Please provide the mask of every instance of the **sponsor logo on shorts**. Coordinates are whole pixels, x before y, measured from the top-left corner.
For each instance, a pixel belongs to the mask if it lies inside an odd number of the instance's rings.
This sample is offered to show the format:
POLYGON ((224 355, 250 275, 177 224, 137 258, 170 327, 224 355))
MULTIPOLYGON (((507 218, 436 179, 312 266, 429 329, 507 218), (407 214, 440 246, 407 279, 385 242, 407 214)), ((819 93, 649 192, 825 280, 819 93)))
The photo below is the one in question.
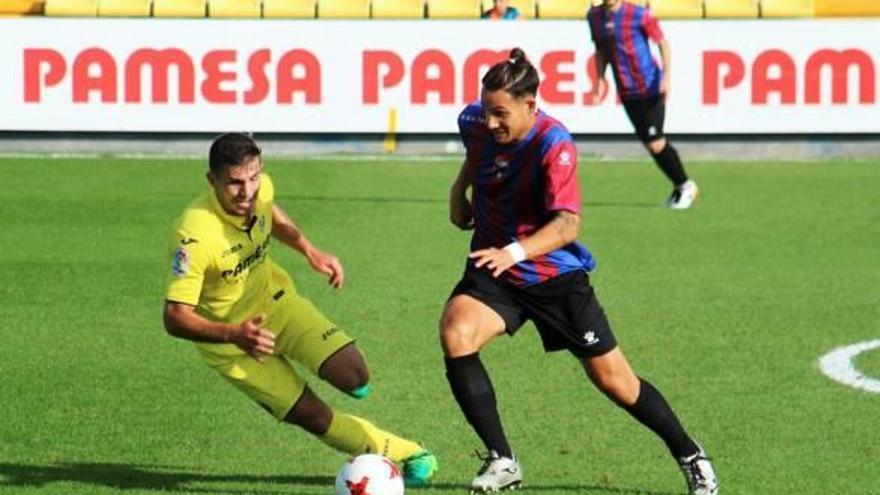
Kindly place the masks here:
POLYGON ((173 252, 171 268, 173 276, 180 278, 184 276, 189 272, 191 258, 187 250, 183 247, 179 247, 173 252))
POLYGON ((599 339, 596 337, 595 332, 591 331, 586 331, 583 337, 583 339, 586 345, 593 345, 599 342, 599 339))
POLYGON ((337 327, 333 327, 323 332, 321 336, 324 341, 328 340, 331 336, 339 332, 340 331, 337 327))

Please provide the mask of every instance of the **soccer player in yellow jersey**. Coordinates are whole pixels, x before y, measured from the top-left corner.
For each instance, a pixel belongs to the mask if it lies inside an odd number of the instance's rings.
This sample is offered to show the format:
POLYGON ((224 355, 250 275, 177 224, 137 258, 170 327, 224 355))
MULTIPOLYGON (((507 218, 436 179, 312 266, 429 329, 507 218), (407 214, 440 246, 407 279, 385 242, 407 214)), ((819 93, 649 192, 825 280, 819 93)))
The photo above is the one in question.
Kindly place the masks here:
POLYGON ((339 289, 344 283, 344 269, 337 258, 316 248, 280 207, 274 204, 274 186, 268 175, 264 174, 260 147, 248 135, 228 132, 215 140, 210 149, 208 178, 211 188, 189 205, 174 226, 171 246, 170 272, 164 311, 164 324, 170 335, 193 341, 207 365, 281 421, 299 426, 329 445, 347 454, 378 453, 402 464, 406 485, 423 486, 438 468, 436 458, 420 445, 379 428, 366 420, 331 409, 308 386, 289 361, 296 361, 340 390, 360 399, 369 393, 367 364, 351 338, 324 316, 309 300, 298 294, 292 279, 268 255, 272 238, 300 252, 315 271, 328 276, 330 285, 339 289))

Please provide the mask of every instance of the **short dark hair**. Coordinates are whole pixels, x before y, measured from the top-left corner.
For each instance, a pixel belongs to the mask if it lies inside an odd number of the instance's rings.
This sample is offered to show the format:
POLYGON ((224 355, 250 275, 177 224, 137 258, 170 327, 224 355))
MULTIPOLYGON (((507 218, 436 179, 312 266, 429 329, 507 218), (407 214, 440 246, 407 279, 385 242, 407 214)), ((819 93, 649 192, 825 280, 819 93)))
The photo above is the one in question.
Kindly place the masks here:
POLYGON ((211 172, 215 175, 221 175, 226 168, 242 164, 250 160, 255 157, 261 156, 261 149, 257 144, 248 134, 234 132, 223 134, 216 138, 212 144, 209 153, 209 167, 211 172))
POLYGON ((536 95, 540 80, 536 69, 526 57, 522 49, 517 47, 510 51, 508 59, 497 63, 488 71, 482 79, 483 87, 490 91, 504 90, 517 99, 525 95, 536 95))

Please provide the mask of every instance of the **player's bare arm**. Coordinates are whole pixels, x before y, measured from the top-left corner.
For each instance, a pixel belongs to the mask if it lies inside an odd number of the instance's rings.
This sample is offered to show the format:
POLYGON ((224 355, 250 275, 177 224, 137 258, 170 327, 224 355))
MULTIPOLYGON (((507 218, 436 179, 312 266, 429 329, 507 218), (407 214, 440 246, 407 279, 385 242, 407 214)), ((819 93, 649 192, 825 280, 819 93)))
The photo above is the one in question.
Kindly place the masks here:
MULTIPOLYGON (((525 252, 525 259, 536 257, 553 251, 569 244, 577 239, 579 232, 580 218, 578 214, 564 210, 558 212, 554 218, 530 236, 521 239, 517 242, 525 252)), ((501 248, 489 248, 472 252, 469 257, 475 260, 475 267, 480 268, 485 266, 491 270, 493 277, 497 277, 516 263, 510 250, 501 248)))
POLYGON ((467 176, 467 160, 465 160, 462 165, 458 175, 450 189, 450 221, 462 230, 469 230, 474 228, 473 210, 471 202, 467 195, 469 184, 467 176))
POLYGON ((604 93, 607 83, 605 79, 605 74, 609 59, 606 49, 597 45, 594 57, 597 78, 596 79, 596 83, 593 87, 593 95, 595 101, 604 93))
POLYGON ((255 316, 239 324, 233 324, 214 322, 196 313, 195 307, 187 304, 171 301, 166 301, 163 314, 164 325, 169 334, 176 337, 192 341, 214 343, 232 343, 259 361, 263 361, 262 355, 270 355, 274 353, 274 347, 275 335, 263 327, 264 315, 255 316))
POLYGON ((286 245, 302 253, 314 270, 329 277, 328 283, 335 288, 342 288, 344 281, 344 270, 341 263, 336 257, 317 248, 311 243, 288 215, 277 205, 273 205, 272 210, 273 222, 272 235, 286 245))
POLYGON ((660 92, 667 96, 671 89, 670 85, 671 63, 671 48, 668 40, 664 38, 658 44, 661 56, 663 75, 661 81, 660 92))

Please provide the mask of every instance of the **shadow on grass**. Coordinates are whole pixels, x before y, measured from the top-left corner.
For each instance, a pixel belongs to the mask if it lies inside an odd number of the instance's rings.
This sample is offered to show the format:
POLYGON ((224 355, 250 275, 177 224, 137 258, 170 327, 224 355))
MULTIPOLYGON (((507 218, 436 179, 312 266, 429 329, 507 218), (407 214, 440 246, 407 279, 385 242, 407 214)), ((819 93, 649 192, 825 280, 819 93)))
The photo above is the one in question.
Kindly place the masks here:
MULTIPOLYGON (((305 195, 277 195, 276 197, 283 200, 296 201, 334 202, 351 203, 390 203, 409 204, 448 203, 448 199, 440 198, 392 197, 353 197, 331 196, 305 195)), ((610 202, 586 202, 581 205, 585 208, 625 208, 648 209, 660 209, 664 206, 658 202, 627 202, 623 201, 617 202, 612 201, 610 202)))
POLYGON ((128 490, 181 491, 203 493, 228 493, 232 494, 255 493, 266 495, 288 495, 292 492, 289 486, 274 488, 265 484, 315 486, 328 488, 333 486, 335 478, 326 476, 290 475, 276 475, 216 474, 188 471, 172 467, 107 463, 63 463, 48 465, 40 465, 0 463, 0 492, 3 486, 39 488, 55 482, 71 482, 128 490), (201 483, 225 483, 258 484, 263 486, 258 490, 229 488, 209 489, 190 485, 201 483))
MULTIPOLYGON (((329 476, 283 475, 214 474, 189 471, 176 467, 109 463, 63 463, 47 465, 0 463, 0 487, 23 487, 42 488, 52 483, 71 482, 122 490, 167 491, 182 491, 192 493, 283 495, 315 490, 319 493, 330 493, 334 484, 334 478, 329 476), (250 484, 254 486, 244 488, 228 487, 202 487, 197 485, 207 483, 250 484), (298 485, 301 490, 293 488, 298 485)), ((670 492, 661 492, 629 487, 619 487, 582 484, 527 484, 524 488, 531 492, 562 492, 616 495, 678 495, 670 492)), ((468 493, 468 484, 434 483, 417 491, 428 493, 468 493)))

